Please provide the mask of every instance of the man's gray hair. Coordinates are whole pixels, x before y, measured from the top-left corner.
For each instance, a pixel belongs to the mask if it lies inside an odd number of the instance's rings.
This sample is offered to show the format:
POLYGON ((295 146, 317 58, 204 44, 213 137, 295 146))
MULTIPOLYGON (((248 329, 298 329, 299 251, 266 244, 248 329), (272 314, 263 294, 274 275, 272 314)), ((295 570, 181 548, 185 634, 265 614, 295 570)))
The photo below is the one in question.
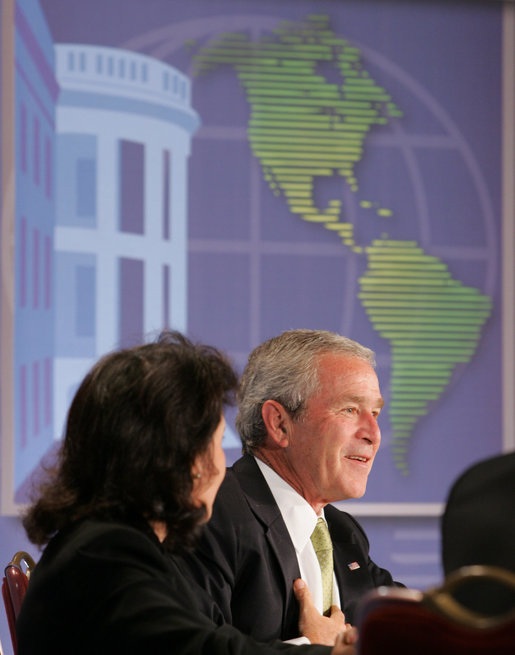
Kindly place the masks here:
POLYGON ((350 339, 329 331, 299 329, 285 332, 264 342, 252 351, 241 379, 238 395, 238 414, 236 418, 236 426, 241 438, 244 452, 250 453, 264 443, 267 433, 262 417, 262 408, 265 400, 275 400, 285 408, 293 419, 300 418, 309 398, 316 391, 318 383, 318 361, 320 356, 327 354, 342 354, 360 358, 375 367, 375 357, 373 351, 350 339))

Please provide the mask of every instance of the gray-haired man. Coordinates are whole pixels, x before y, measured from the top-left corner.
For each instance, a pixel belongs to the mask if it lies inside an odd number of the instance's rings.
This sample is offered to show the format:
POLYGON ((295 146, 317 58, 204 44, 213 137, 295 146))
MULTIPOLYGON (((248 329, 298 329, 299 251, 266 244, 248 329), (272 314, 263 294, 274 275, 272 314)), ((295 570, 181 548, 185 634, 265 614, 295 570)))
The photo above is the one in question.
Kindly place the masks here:
POLYGON ((300 576, 307 582, 319 611, 331 614, 330 605, 341 607, 348 622, 353 622, 357 602, 364 592, 377 586, 395 584, 389 572, 378 567, 369 557, 369 543, 364 531, 352 516, 333 507, 328 503, 362 496, 381 438, 377 420, 383 404, 372 351, 349 339, 327 331, 291 330, 267 341, 252 351, 241 381, 236 424, 242 440, 244 455, 228 470, 198 550, 183 562, 189 574, 208 591, 212 602, 204 611, 217 621, 230 623, 261 641, 276 639, 290 640, 298 636, 298 609, 292 590, 292 581, 300 576), (330 536, 328 550, 319 553, 314 531, 320 518, 319 527, 328 525, 330 536), (327 566, 331 566, 328 584, 323 582, 327 566))

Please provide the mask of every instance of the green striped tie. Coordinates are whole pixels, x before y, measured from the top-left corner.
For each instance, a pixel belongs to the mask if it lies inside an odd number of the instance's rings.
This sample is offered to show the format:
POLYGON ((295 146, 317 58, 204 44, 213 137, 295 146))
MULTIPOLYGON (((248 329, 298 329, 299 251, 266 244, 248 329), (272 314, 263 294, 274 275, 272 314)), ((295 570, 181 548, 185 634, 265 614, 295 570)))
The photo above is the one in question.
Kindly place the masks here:
POLYGON ((311 536, 311 540, 318 559, 321 571, 323 595, 323 611, 324 615, 328 615, 332 604, 333 570, 333 552, 332 543, 328 528, 324 518, 318 518, 316 526, 311 536))

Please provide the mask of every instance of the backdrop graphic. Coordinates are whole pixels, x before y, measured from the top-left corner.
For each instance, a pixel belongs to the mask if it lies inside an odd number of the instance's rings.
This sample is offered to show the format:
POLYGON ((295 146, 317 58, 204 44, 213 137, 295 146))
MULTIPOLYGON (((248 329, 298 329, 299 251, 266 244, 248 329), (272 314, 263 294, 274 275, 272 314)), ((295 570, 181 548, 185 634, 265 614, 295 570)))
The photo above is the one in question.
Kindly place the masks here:
MULTIPOLYGON (((501 196, 502 5, 497 3, 247 1, 93 0, 4 0, 14 8, 15 132, 16 207, 11 220, 15 236, 12 282, 15 298, 12 376, 14 401, 12 442, 2 456, 3 478, 15 463, 11 491, 22 501, 27 477, 61 432, 69 399, 88 366, 105 351, 170 326, 226 349, 241 370, 251 349, 266 338, 295 326, 339 331, 375 349, 386 409, 381 418, 383 441, 365 499, 366 503, 415 504, 412 511, 437 511, 452 480, 468 463, 503 449, 501 411, 493 411, 502 395, 501 196)), ((229 427, 226 444, 230 460, 238 456, 238 440, 229 427)))
MULTIPOLYGON (((503 421, 513 403, 513 198, 509 201, 513 171, 510 153, 514 106, 502 117, 503 75, 513 98, 513 30, 502 33, 507 14, 502 2, 342 0, 1 0, 1 323, 1 483, 0 554, 5 562, 20 547, 28 548, 15 515, 26 496, 28 479, 43 455, 57 446, 68 404, 84 372, 102 353, 172 326, 225 349, 241 370, 252 347, 285 329, 303 327, 337 330, 370 346, 377 352, 378 373, 387 406, 380 419, 383 439, 365 498, 349 503, 365 524, 374 558, 407 584, 424 588, 440 578, 437 517, 451 482, 470 462, 514 446, 512 421, 503 421), (502 175, 505 179, 504 226, 501 221, 502 175)), ((230 411, 226 444, 229 460, 238 457, 239 449, 230 411)), ((6 628, 0 624, 4 651, 8 653, 6 628)))

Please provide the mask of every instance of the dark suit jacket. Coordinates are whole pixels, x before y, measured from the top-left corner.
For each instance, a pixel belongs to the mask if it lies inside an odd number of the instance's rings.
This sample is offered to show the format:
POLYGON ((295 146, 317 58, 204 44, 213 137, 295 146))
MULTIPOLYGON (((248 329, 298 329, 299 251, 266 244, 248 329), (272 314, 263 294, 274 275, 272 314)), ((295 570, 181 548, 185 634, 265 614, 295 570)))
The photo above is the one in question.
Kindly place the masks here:
MULTIPOLYGON (((201 544, 195 553, 177 563, 186 574, 208 591, 209 601, 202 610, 217 623, 228 622, 260 641, 285 640, 299 636, 298 623, 298 608, 292 589, 293 580, 300 576, 296 553, 285 524, 270 490, 253 457, 245 455, 229 469, 216 499, 212 517, 205 528, 201 544)), ((335 573, 338 581, 342 606, 347 622, 354 621, 356 604, 364 592, 377 586, 394 584, 389 572, 376 566, 369 556, 369 543, 363 529, 352 516, 329 505, 324 508, 333 543, 335 573), (348 564, 359 563, 359 568, 350 569, 348 564)))
MULTIPOLYGON (((28 590, 17 624, 19 655, 137 655, 219 655, 272 655, 279 650, 299 653, 295 646, 278 643, 274 645, 259 644, 227 625, 218 627, 199 612, 196 599, 202 592, 193 590, 191 584, 185 581, 146 523, 142 522, 133 525, 95 520, 85 520, 54 538, 46 548, 30 579, 28 590)), ((305 646, 305 655, 328 655, 331 649, 323 646, 305 646)))
POLYGON ((442 557, 445 574, 463 566, 477 564, 486 564, 499 566, 515 571, 515 452, 480 461, 469 468, 453 483, 442 519, 442 557))
MULTIPOLYGON (((442 561, 446 576, 460 567, 478 564, 496 566, 515 572, 515 451, 480 461, 467 469, 454 483, 449 494, 442 520, 442 561)), ((479 612, 495 614, 515 608, 515 593, 495 583, 478 582, 463 587, 455 594, 462 603, 479 612)))

